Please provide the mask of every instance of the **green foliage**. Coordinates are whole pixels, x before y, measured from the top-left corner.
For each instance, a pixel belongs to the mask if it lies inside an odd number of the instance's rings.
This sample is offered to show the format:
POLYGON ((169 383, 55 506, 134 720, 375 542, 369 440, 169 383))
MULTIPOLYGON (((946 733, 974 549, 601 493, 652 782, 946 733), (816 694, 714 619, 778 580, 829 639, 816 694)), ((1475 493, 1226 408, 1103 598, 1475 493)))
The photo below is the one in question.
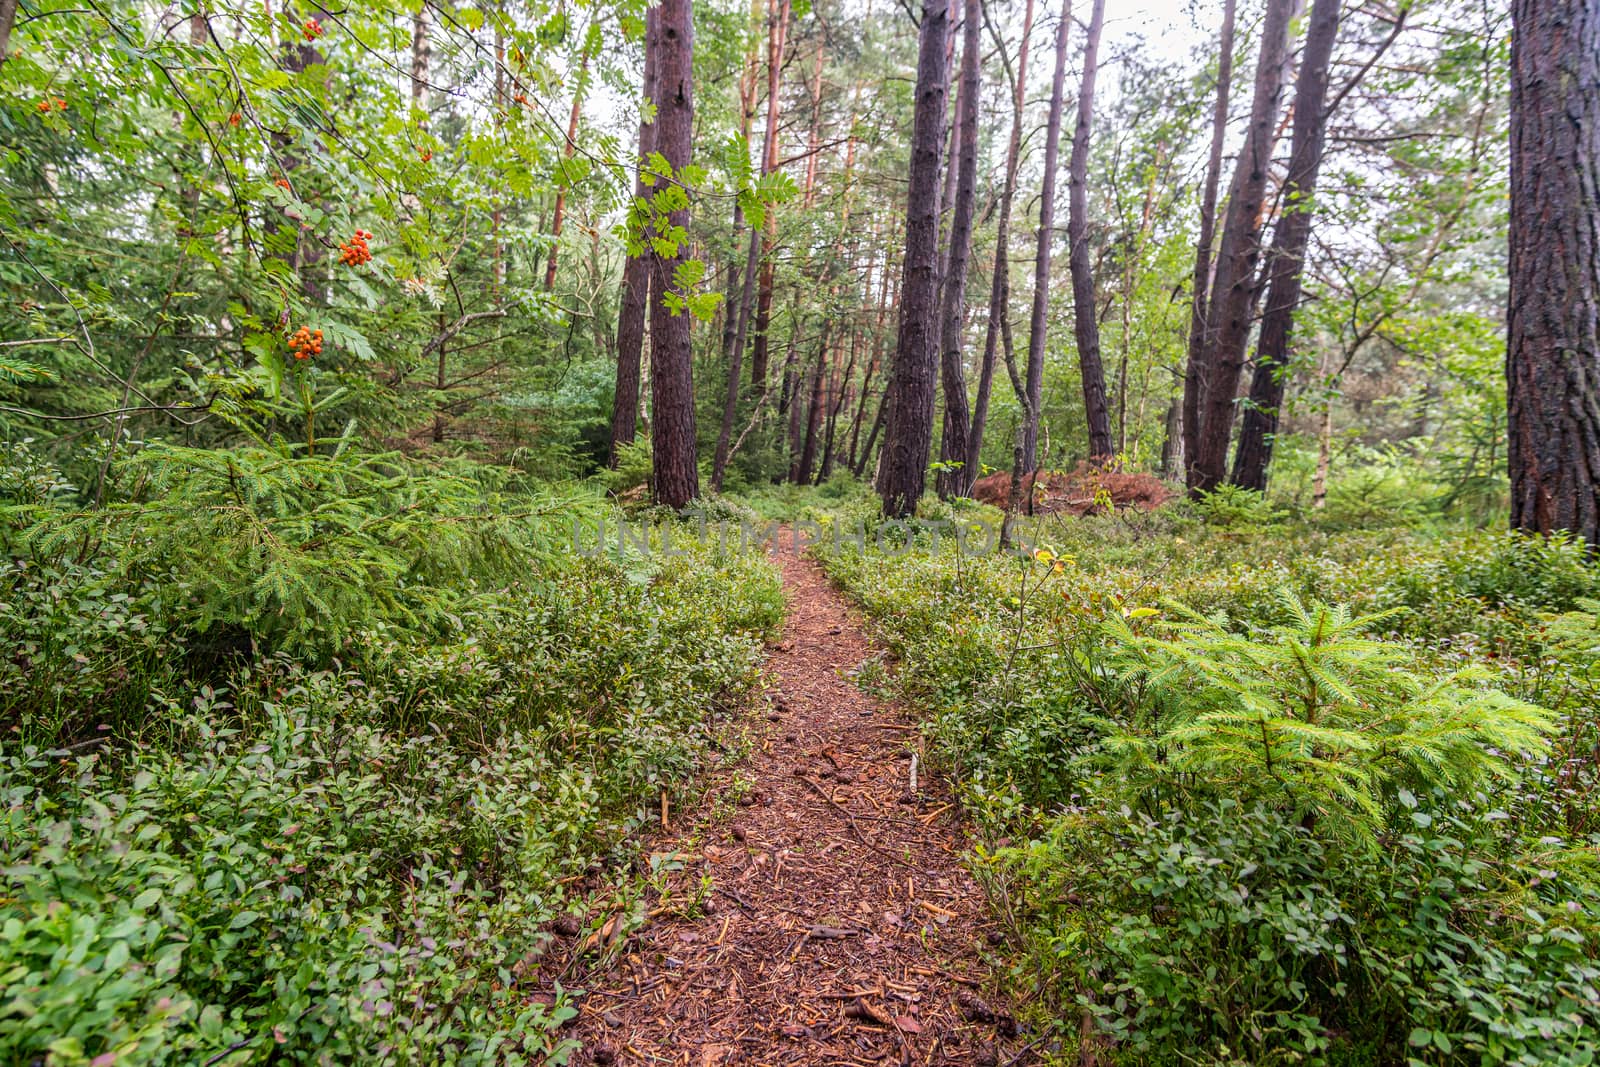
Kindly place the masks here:
POLYGON ((1282 599, 1288 622, 1258 634, 1233 632, 1222 619, 1194 616, 1157 628, 1160 634, 1136 633, 1128 622, 1114 616, 1096 636, 1115 648, 1103 684, 1139 696, 1105 743, 1116 772, 1133 790, 1199 788, 1215 795, 1265 801, 1308 824, 1328 822, 1370 844, 1375 843, 1385 802, 1397 790, 1472 789, 1486 778, 1506 778, 1515 762, 1544 752, 1554 724, 1550 713, 1485 686, 1491 676, 1484 670, 1461 670, 1439 678, 1425 677, 1410 649, 1363 636, 1381 617, 1354 618, 1343 608, 1304 604, 1290 593, 1282 599))
POLYGON ((1204 493, 1190 505, 1201 520, 1210 525, 1233 529, 1265 529, 1280 523, 1286 516, 1284 510, 1270 503, 1262 492, 1224 483, 1212 491, 1204 493))
POLYGON ((462 477, 415 471, 394 456, 331 452, 306 456, 265 449, 210 450, 157 446, 140 451, 126 464, 124 480, 136 487, 135 499, 91 511, 54 513, 31 509, 13 513, 16 546, 37 560, 111 558, 111 568, 133 587, 160 581, 174 587, 166 602, 176 623, 203 634, 219 626, 239 629, 266 648, 325 658, 357 635, 393 627, 413 635, 438 626, 481 581, 504 581, 528 560, 519 549, 533 545, 538 518, 563 506, 560 498, 523 502, 516 513, 489 488, 462 477))
MULTIPOLYGON (((64 710, 54 738, 42 716, 0 742, 0 986, 0 1058, 10 1062, 162 1064, 269 1058, 288 1063, 557 1063, 574 1047, 558 1031, 575 1010, 558 972, 542 969, 550 921, 570 907, 578 878, 611 864, 624 879, 630 837, 704 760, 717 727, 715 715, 754 682, 760 643, 781 621, 783 601, 776 577, 762 559, 699 544, 685 530, 669 569, 508 542, 509 561, 475 554, 459 580, 446 571, 411 571, 403 586, 461 582, 480 589, 425 629, 410 625, 414 607, 375 596, 342 662, 323 670, 291 649, 214 661, 186 653, 205 615, 179 612, 188 590, 126 586, 122 577, 64 561, 53 571, 14 563, 4 613, 8 693, 22 687, 64 710), (82 740, 84 712, 114 702, 124 714, 82 740)), ((188 548, 194 566, 223 571, 237 545, 220 539, 188 548)), ((381 577, 384 546, 349 540, 341 551, 373 554, 381 577)), ((375 466, 339 484, 372 492, 375 466)), ((263 507, 262 523, 301 521, 263 507)), ((310 483, 326 471, 305 464, 294 469, 310 483)))
POLYGON ((1600 658, 1593 570, 1579 547, 1558 539, 1395 528, 1333 533, 1325 521, 1251 526, 1260 498, 1243 498, 1198 524, 1188 506, 1166 515, 1024 521, 1020 535, 1045 549, 1029 560, 924 549, 903 557, 826 551, 827 569, 866 610, 898 658, 898 691, 925 712, 924 728, 986 838, 973 867, 1012 932, 1017 983, 1039 993, 1038 1012, 1071 1057, 1087 1011, 1100 1058, 1116 1063, 1591 1063, 1597 1051, 1587 1025, 1600 1009, 1600 881, 1592 676, 1600 658))

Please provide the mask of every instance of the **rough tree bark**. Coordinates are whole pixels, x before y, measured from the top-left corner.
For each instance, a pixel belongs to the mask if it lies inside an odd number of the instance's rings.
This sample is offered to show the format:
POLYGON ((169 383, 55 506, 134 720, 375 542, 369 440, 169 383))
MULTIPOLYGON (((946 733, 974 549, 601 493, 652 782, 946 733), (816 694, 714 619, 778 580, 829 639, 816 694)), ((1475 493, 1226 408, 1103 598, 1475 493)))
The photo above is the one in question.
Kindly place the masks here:
POLYGON ((1055 66, 1047 123, 1033 294, 1026 375, 1026 396, 1021 465, 1026 473, 1037 469, 1039 417, 1041 400, 1055 204, 1055 177, 1058 160, 1070 16, 1070 0, 1065 0, 1059 18, 1055 48, 1055 66))
POLYGON ((18 4, 16 0, 0 0, 0 64, 4 63, 9 55, 9 44, 13 29, 18 4))
POLYGON ((1266 190, 1289 49, 1289 28, 1296 0, 1267 0, 1248 132, 1232 180, 1207 314, 1206 384, 1198 403, 1199 435, 1193 454, 1188 457, 1190 491, 1196 495, 1213 489, 1224 480, 1237 391, 1254 312, 1266 190))
POLYGON ((1513 0, 1508 349, 1508 432, 1512 528, 1534 532, 1573 531, 1593 549, 1600 548, 1600 0, 1513 0))
POLYGON ((905 252, 903 262, 897 345, 892 364, 886 409, 884 451, 876 484, 886 516, 897 518, 912 515, 923 492, 930 450, 937 364, 937 338, 934 327, 938 284, 938 211, 941 145, 947 94, 944 45, 949 19, 949 0, 924 0, 919 35, 919 53, 908 186, 905 252))
POLYGON ((1013 114, 998 214, 995 255, 991 281, 991 294, 982 361, 967 444, 960 495, 969 495, 979 475, 982 449, 987 420, 1001 320, 1009 314, 1010 294, 1009 238, 1011 214, 1015 197, 1024 113, 1027 61, 1035 7, 1034 0, 1027 0, 1016 68, 1012 70, 1003 45, 984 11, 985 21, 995 38, 996 48, 1010 80, 1013 114))
POLYGON ((1192 288, 1191 313, 1181 407, 1182 432, 1171 452, 1180 466, 1187 468, 1187 458, 1196 454, 1200 423, 1200 402, 1206 383, 1205 359, 1208 349, 1206 327, 1209 299, 1218 192, 1230 102, 1234 44, 1235 0, 1225 0, 1219 43, 1218 79, 1213 109, 1210 152, 1202 195, 1192 288))
POLYGON ((1233 484, 1264 492, 1287 379, 1289 345, 1294 315, 1300 301, 1304 261, 1312 228, 1315 191, 1324 149, 1327 114, 1326 101, 1331 57, 1340 22, 1342 0, 1314 0, 1295 93, 1291 157, 1282 195, 1283 205, 1269 255, 1269 279, 1249 399, 1243 415, 1232 477, 1233 484))
POLYGON ((1099 44, 1103 26, 1105 0, 1094 0, 1086 36, 1081 87, 1077 103, 1077 119, 1069 162, 1069 259, 1074 307, 1074 334, 1077 347, 1088 428, 1090 461, 1109 458, 1115 454, 1101 357, 1093 271, 1089 252, 1087 206, 1087 177, 1099 44))
MULTIPOLYGON (((654 255, 650 308, 652 413, 651 426, 655 501, 681 509, 699 494, 689 312, 669 307, 667 299, 677 266, 685 260, 687 249, 680 245, 672 256, 654 255)), ((655 151, 670 165, 675 177, 691 163, 693 130, 692 75, 693 28, 691 0, 662 0, 658 7, 657 29, 655 151)), ((688 230, 689 210, 670 212, 669 224, 688 230)))
MULTIPOLYGON (((647 247, 641 255, 628 258, 624 267, 616 343, 618 364, 614 397, 608 465, 615 469, 619 461, 621 448, 632 443, 636 437, 641 379, 641 362, 651 270, 650 254, 647 247)), ((644 101, 654 101, 656 94, 656 59, 651 40, 655 32, 656 13, 653 7, 646 11, 646 36, 641 96, 644 101)), ((638 134, 638 154, 641 161, 654 149, 654 125, 641 117, 638 134)), ((642 161, 636 171, 634 194, 636 200, 646 195, 642 161)))
MULTIPOLYGON (((980 0, 965 0, 965 23, 957 121, 959 160, 942 298, 940 338, 944 407, 940 460, 948 464, 965 464, 970 421, 962 351, 966 288, 976 201, 977 125, 981 7, 980 0)), ((966 482, 961 466, 940 470, 935 482, 940 496, 946 499, 961 492, 966 482)))

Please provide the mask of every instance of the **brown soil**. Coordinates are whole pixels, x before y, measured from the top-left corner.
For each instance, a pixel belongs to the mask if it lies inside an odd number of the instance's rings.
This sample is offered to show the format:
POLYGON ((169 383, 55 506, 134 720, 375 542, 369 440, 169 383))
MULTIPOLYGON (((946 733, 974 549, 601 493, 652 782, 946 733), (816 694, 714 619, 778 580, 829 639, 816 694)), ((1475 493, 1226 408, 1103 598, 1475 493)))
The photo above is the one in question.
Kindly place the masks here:
MULTIPOLYGON (((1106 495, 1115 507, 1153 510, 1170 500, 1175 494, 1167 484, 1150 474, 1109 471, 1085 463, 1070 471, 1041 471, 1025 476, 1024 493, 1033 493, 1033 513, 1038 514, 1060 513, 1079 516, 1102 513, 1106 495)), ((981 502, 1002 508, 1006 506, 1010 485, 1010 472, 1000 472, 978 480, 974 486, 972 496, 981 502)))
POLYGON ((785 552, 777 556, 790 602, 789 620, 766 665, 774 701, 752 728, 754 747, 738 765, 713 775, 707 808, 697 832, 657 843, 657 852, 679 851, 684 864, 673 893, 694 894, 704 876, 713 885, 705 914, 661 914, 637 933, 608 969, 578 982, 590 991, 570 1034, 583 1042, 577 1064, 770 1065, 808 1064, 906 1065, 919 1064, 1014 1065, 1031 1062, 1030 1046, 1001 1002, 990 993, 980 952, 990 933, 980 891, 960 860, 968 844, 947 791, 916 759, 917 790, 910 787, 918 734, 898 708, 867 696, 846 676, 878 653, 816 564, 785 552))

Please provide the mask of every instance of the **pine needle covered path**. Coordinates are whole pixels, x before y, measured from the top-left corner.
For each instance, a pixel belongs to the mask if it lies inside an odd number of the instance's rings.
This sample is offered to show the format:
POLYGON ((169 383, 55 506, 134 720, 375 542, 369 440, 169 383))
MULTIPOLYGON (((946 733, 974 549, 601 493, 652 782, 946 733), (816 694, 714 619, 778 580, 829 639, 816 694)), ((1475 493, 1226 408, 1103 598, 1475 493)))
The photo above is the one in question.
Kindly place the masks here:
POLYGON ((710 783, 710 797, 737 795, 732 816, 706 820, 699 841, 663 841, 657 850, 683 849, 686 888, 706 875, 714 884, 710 913, 696 918, 660 918, 640 931, 610 971, 590 976, 575 1036, 585 1044, 574 1063, 687 1065, 896 1064, 1013 1065, 1031 1061, 1015 1022, 988 990, 979 948, 990 932, 980 891, 960 861, 968 842, 948 793, 917 766, 917 791, 911 791, 915 731, 895 707, 865 696, 847 675, 877 653, 817 565, 790 552, 788 536, 774 558, 781 571, 791 610, 781 639, 765 664, 775 704, 756 726, 753 751, 710 783))

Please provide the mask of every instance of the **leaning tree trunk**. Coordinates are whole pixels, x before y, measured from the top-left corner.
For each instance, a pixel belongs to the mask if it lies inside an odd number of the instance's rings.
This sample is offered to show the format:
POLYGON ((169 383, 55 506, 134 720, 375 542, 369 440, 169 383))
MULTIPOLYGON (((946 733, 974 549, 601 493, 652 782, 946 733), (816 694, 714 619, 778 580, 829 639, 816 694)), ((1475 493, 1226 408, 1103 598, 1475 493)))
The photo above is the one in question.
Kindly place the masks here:
POLYGON ((1508 351, 1508 433, 1512 528, 1543 533, 1568 530, 1600 549, 1600 0, 1513 0, 1508 351))
MULTIPOLYGON (((640 255, 628 257, 624 267, 616 342, 618 362, 613 407, 608 465, 614 469, 618 464, 622 447, 633 443, 636 436, 641 380, 641 367, 647 303, 649 297, 651 265, 647 243, 640 255)), ((656 13, 653 7, 646 11, 646 38, 642 84, 642 99, 653 102, 656 96, 655 69, 656 56, 651 41, 655 33, 656 13)), ((643 160, 654 150, 654 125, 641 118, 638 134, 638 153, 640 162, 637 168, 634 194, 636 201, 646 195, 643 160)))
POLYGON ((1249 127, 1232 182, 1207 317, 1206 385, 1198 404, 1200 430, 1195 454, 1189 457, 1189 490, 1197 495, 1215 488, 1224 480, 1237 391, 1254 311, 1266 192, 1289 45, 1289 26, 1295 5, 1294 0, 1267 0, 1249 127))
POLYGON ((1069 258, 1074 308, 1074 332, 1077 345, 1088 428, 1090 461, 1112 458, 1114 450, 1100 347, 1093 272, 1088 244, 1087 179, 1098 49, 1104 20, 1105 0, 1094 0, 1086 37, 1081 87, 1077 104, 1077 120, 1069 163, 1069 258))
POLYGON ((1206 331, 1219 182, 1227 130, 1232 77, 1235 0, 1225 0, 1223 19, 1220 33, 1218 78, 1212 116, 1212 139, 1202 198, 1192 286, 1191 309, 1186 362, 1182 390, 1182 435, 1172 454, 1191 458, 1197 450, 1200 422, 1200 401, 1204 394, 1207 376, 1205 362, 1209 347, 1206 331))
POLYGON ((963 474, 970 423, 962 350, 965 296, 976 200, 977 124, 981 6, 980 0, 965 0, 965 24, 957 125, 959 160, 943 294, 940 337, 944 411, 940 459, 951 466, 941 469, 935 481, 940 496, 947 499, 960 493, 967 480, 963 474))
POLYGON ((1003 44, 996 35, 997 48, 1011 78, 1013 117, 999 206, 989 311, 982 361, 965 456, 961 495, 970 495, 980 472, 980 462, 990 400, 1001 321, 1009 313, 1010 295, 1009 237, 1011 216, 1016 189, 1025 101, 1027 60, 1035 7, 1034 0, 1026 0, 1016 71, 1010 71, 1003 44))
POLYGON ((906 242, 903 262, 897 347, 892 362, 886 411, 885 439, 877 484, 885 515, 897 518, 912 515, 923 492, 930 450, 938 357, 935 317, 938 285, 938 212, 941 146, 947 91, 944 48, 949 18, 949 0, 924 0, 919 37, 919 52, 907 200, 906 242))
MULTIPOLYGON (((669 256, 658 251, 653 258, 652 294, 650 299, 652 415, 651 426, 655 501, 674 508, 683 508, 699 494, 689 313, 670 305, 668 299, 677 268, 687 257, 687 249, 681 241, 669 256)), ((658 6, 656 45, 656 153, 665 159, 675 179, 691 164, 693 135, 692 72, 693 33, 691 0, 663 0, 658 6)), ((669 214, 667 223, 679 232, 687 232, 690 211, 683 209, 669 214)))
POLYGON ((1023 430, 1022 468, 1028 473, 1038 468, 1038 438, 1048 306, 1055 199, 1055 177, 1058 159, 1071 1, 1067 0, 1060 15, 1057 31, 1055 65, 1047 123, 1034 284, 1026 374, 1025 423, 1023 430))
POLYGON ((1326 101, 1331 55, 1339 28, 1342 0, 1314 0, 1295 93, 1291 159, 1282 195, 1283 207, 1269 255, 1269 281, 1249 399, 1243 415, 1231 482, 1264 493, 1288 375, 1288 352, 1294 313, 1300 301, 1304 260, 1309 243, 1315 207, 1315 190, 1324 149, 1327 116, 1326 101))

